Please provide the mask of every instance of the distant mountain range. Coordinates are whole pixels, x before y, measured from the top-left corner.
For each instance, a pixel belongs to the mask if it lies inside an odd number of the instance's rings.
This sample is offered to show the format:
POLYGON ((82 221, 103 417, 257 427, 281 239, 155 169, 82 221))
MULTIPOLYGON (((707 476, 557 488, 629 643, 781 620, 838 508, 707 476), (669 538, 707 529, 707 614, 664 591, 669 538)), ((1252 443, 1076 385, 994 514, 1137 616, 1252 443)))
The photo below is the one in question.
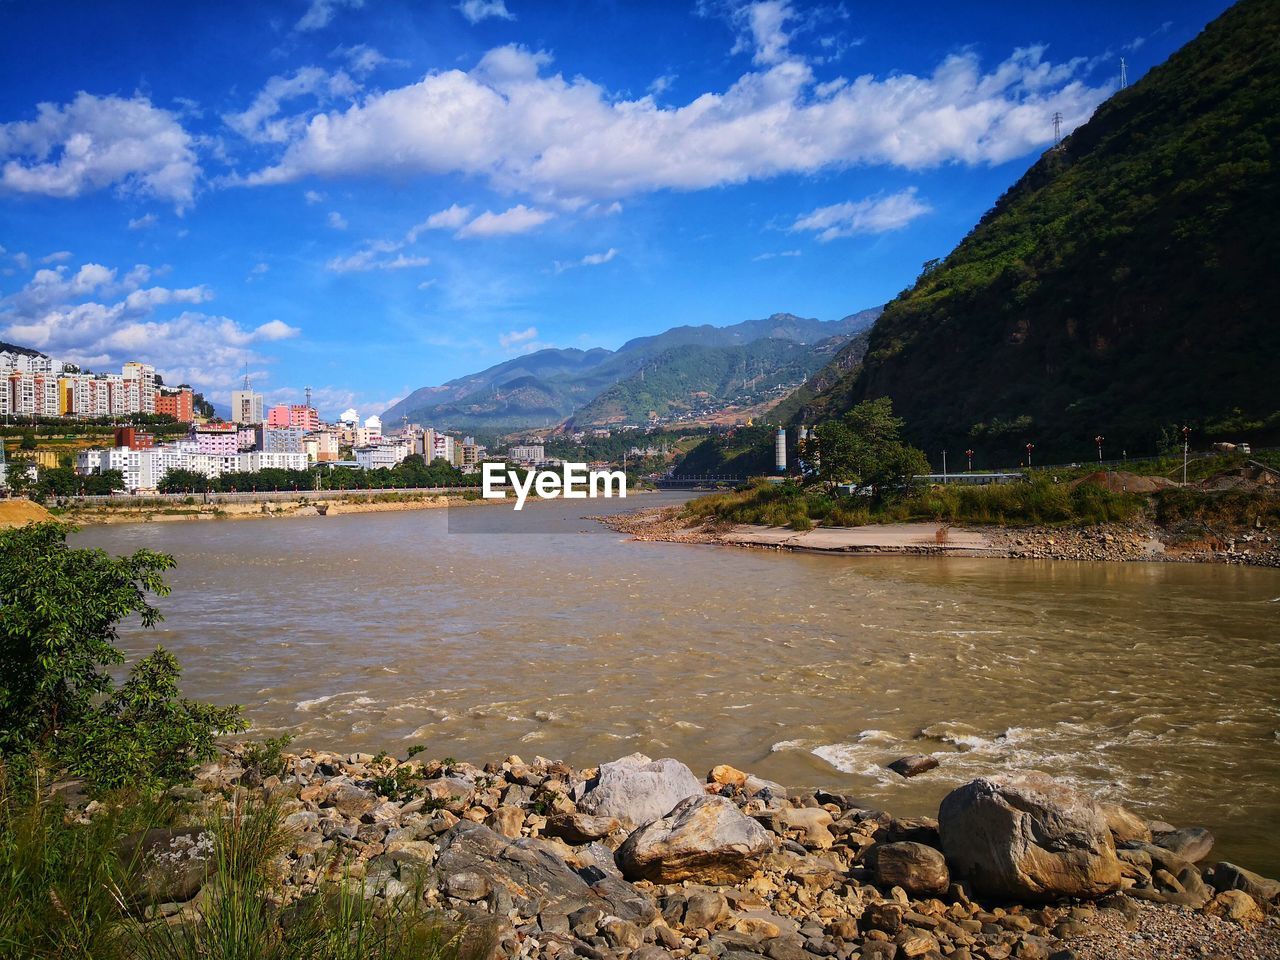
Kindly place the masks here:
POLYGON ((642 422, 652 414, 661 417, 714 408, 718 404, 758 402, 797 384, 825 364, 849 338, 869 327, 881 311, 876 307, 831 322, 782 314, 726 326, 682 326, 628 341, 617 350, 545 349, 501 363, 477 373, 414 391, 381 415, 388 426, 403 418, 444 428, 498 431, 571 422, 578 427, 623 422, 642 422))
POLYGON ((851 342, 828 368, 775 414, 793 423, 816 423, 868 398, 890 396, 911 440, 929 452, 975 448, 980 462, 1016 463, 1033 442, 1036 460, 1088 457, 1099 435, 1109 457, 1179 444, 1181 425, 1190 424, 1196 443, 1214 439, 1273 442, 1280 437, 1280 231, 1275 214, 1280 207, 1280 6, 1272 0, 1240 0, 1169 60, 1101 105, 1090 120, 1041 157, 945 259, 927 265, 913 287, 888 304, 866 342, 851 342))

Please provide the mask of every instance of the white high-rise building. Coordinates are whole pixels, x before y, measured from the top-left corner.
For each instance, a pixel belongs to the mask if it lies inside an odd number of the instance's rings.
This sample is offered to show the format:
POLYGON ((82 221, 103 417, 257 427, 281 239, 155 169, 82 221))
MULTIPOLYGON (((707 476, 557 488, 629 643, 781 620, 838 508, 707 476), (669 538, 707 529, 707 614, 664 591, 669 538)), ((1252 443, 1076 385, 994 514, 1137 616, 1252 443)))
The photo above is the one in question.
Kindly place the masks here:
POLYGON ((263 395, 255 392, 248 388, 232 391, 231 412, 233 422, 245 424, 259 424, 265 422, 263 395))

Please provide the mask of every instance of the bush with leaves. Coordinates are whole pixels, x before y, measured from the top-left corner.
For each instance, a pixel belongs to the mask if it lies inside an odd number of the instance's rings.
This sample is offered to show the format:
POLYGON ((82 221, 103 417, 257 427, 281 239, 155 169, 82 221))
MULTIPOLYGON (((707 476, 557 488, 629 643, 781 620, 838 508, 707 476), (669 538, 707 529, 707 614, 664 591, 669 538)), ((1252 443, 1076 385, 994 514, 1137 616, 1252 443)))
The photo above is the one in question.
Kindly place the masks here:
POLYGON ((66 541, 72 527, 46 522, 0 533, 0 753, 14 762, 37 753, 100 789, 126 785, 146 786, 176 782, 196 764, 213 757, 215 736, 245 728, 238 707, 219 708, 184 699, 178 695, 179 665, 162 648, 135 664, 123 685, 116 686, 106 669, 125 660, 116 644, 118 623, 135 614, 146 628, 154 626, 162 617, 147 598, 168 593, 161 574, 175 564, 172 557, 146 550, 116 558, 100 550, 71 548, 66 541))

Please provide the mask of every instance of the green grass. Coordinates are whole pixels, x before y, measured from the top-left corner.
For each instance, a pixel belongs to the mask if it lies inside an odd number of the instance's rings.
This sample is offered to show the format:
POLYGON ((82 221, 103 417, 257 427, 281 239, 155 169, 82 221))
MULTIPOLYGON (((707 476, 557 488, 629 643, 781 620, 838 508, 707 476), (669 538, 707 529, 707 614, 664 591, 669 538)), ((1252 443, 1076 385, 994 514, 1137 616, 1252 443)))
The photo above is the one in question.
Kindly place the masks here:
POLYGON ((48 798, 46 785, 28 777, 20 788, 11 784, 0 766, 0 957, 20 957, 26 960, 461 960, 486 953, 485 932, 447 924, 424 907, 420 887, 396 900, 366 898, 361 882, 344 880, 327 883, 319 891, 281 907, 279 873, 295 838, 282 827, 283 812, 274 804, 242 801, 223 807, 204 824, 214 837, 211 867, 200 895, 176 919, 153 919, 137 897, 139 863, 123 859, 121 841, 135 831, 178 822, 178 810, 136 797, 112 797, 86 825, 68 819, 64 805, 48 798))

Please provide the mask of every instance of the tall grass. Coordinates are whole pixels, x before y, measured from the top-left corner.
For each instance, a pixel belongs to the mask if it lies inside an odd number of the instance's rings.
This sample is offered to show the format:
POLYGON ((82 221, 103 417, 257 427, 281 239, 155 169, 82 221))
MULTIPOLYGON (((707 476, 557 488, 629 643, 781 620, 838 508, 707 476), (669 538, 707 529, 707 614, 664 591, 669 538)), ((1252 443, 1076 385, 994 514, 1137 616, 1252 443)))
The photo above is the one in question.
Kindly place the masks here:
POLYGON ((89 823, 73 822, 37 779, 12 787, 0 765, 0 957, 28 960, 459 960, 487 952, 484 931, 448 925, 424 906, 420 886, 396 901, 368 899, 360 882, 336 881, 287 906, 282 906, 279 872, 295 839, 283 827, 280 807, 264 802, 236 802, 223 808, 205 824, 214 839, 208 874, 199 896, 174 917, 154 920, 143 902, 142 863, 123 854, 125 838, 139 830, 175 822, 175 810, 137 797, 124 804, 106 802, 89 823))

